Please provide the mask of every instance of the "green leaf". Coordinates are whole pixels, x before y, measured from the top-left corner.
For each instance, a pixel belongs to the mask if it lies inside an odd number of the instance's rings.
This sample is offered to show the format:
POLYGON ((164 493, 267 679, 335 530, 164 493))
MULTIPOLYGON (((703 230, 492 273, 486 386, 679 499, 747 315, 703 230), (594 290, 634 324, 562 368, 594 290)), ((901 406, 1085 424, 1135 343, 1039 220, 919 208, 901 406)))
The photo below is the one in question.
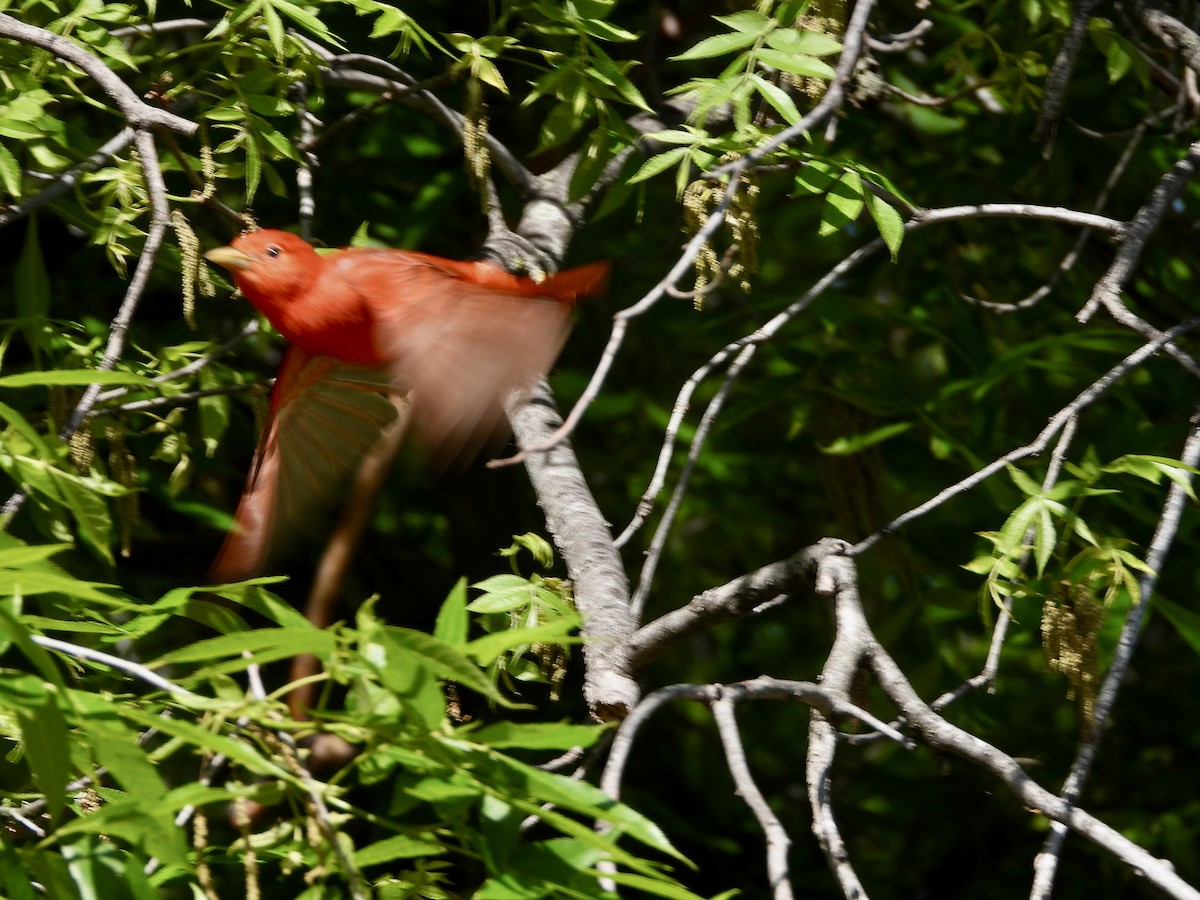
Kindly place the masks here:
POLYGON ((1026 495, 1032 497, 1036 497, 1042 495, 1042 487, 1025 472, 1012 464, 1007 464, 1006 469, 1011 479, 1018 488, 1026 495))
POLYGON ((865 196, 867 207, 888 249, 893 262, 897 262, 899 250, 904 236, 904 223, 900 212, 881 198, 868 191, 865 196))
POLYGON ((159 716, 130 705, 118 705, 113 708, 118 714, 146 728, 152 728, 211 753, 223 753, 232 760, 246 766, 253 773, 284 780, 299 787, 304 787, 293 774, 273 761, 263 756, 246 741, 211 731, 179 718, 159 716))
POLYGON ((1034 550, 1038 578, 1042 577, 1052 556, 1057 538, 1057 532, 1050 511, 1045 504, 1040 504, 1038 508, 1038 520, 1035 527, 1034 550))
POLYGON ((251 204, 256 193, 262 176, 262 154, 257 135, 248 130, 244 132, 245 166, 245 176, 246 180, 245 197, 247 205, 251 204))
POLYGON ((0 388, 20 388, 36 386, 87 386, 93 384, 105 386, 125 385, 144 386, 151 382, 147 377, 130 372, 92 369, 72 369, 21 373, 0 377, 0 388))
POLYGON ((106 768, 126 792, 133 797, 149 801, 155 800, 166 794, 167 788, 161 777, 157 768, 149 759, 137 740, 137 734, 116 721, 102 719, 93 715, 82 718, 81 727, 97 762, 106 768))
POLYGON ((831 455, 850 455, 910 430, 913 426, 914 422, 901 422, 882 426, 867 432, 837 438, 829 445, 820 447, 821 452, 831 455))
POLYGON ((559 723, 518 723, 501 721, 479 728, 471 733, 472 740, 496 749, 513 748, 536 750, 567 750, 577 746, 587 747, 592 745, 608 730, 602 726, 559 723))
POLYGON ((15 199, 19 199, 22 195, 22 173, 19 163, 8 148, 0 143, 0 185, 15 199))
POLYGON ((32 662, 42 676, 43 680, 61 692, 65 690, 65 683, 53 657, 46 649, 34 642, 28 628, 16 618, 15 609, 19 609, 20 595, 14 598, 14 603, 0 603, 0 633, 6 634, 19 649, 26 658, 32 662))
POLYGON ((825 56, 837 53, 842 49, 842 44, 830 35, 818 31, 787 29, 776 29, 767 36, 766 43, 770 48, 792 55, 825 56))
MULTIPOLYGON (((477 777, 486 784, 494 780, 523 798, 528 797, 535 803, 546 803, 591 818, 602 819, 645 845, 681 861, 687 861, 673 846, 658 826, 628 806, 613 800, 597 787, 585 781, 578 781, 541 770, 484 747, 473 747, 463 744, 463 750, 477 777)), ((565 817, 556 814, 550 824, 573 837, 580 837, 577 828, 563 829, 565 817)), ((606 840, 603 845, 593 844, 611 852, 614 847, 606 840)), ((510 794, 504 798, 515 805, 522 805, 510 794)), ((590 828, 579 823, 571 823, 590 833, 590 828)))
POLYGON ((263 3, 262 10, 264 21, 268 35, 277 58, 283 59, 284 52, 285 29, 281 19, 271 2, 263 3))
MULTIPOLYGON (((48 314, 50 303, 49 282, 40 246, 36 218, 31 216, 27 224, 26 237, 16 269, 16 305, 18 316, 27 319, 40 319, 48 314)), ((36 349, 37 344, 32 327, 25 329, 31 345, 36 349)))
POLYGON ((792 99, 785 91, 752 72, 751 80, 759 94, 770 104, 788 125, 794 125, 801 121, 802 116, 792 99))
POLYGON ((822 210, 822 219, 819 231, 820 236, 826 236, 840 231, 860 216, 864 206, 864 192, 860 176, 852 170, 846 169, 826 196, 826 202, 822 210))
POLYGON ((300 6, 286 0, 269 0, 276 9, 315 37, 340 49, 344 49, 344 45, 337 38, 317 16, 300 6))
MULTIPOLYGON (((518 706, 500 693, 482 670, 464 653, 431 635, 418 631, 396 627, 389 627, 381 630, 378 640, 388 649, 389 656, 408 654, 422 661, 435 676, 452 680, 479 693, 496 703, 508 707, 518 706)), ((469 652, 476 641, 465 648, 469 652)))
MULTIPOLYGON (((228 427, 230 419, 230 399, 228 395, 212 395, 198 398, 197 405, 200 432, 206 456, 211 458, 215 453, 228 427)), ((211 366, 201 370, 198 376, 198 384, 201 390, 213 390, 223 386, 221 379, 211 366)))
POLYGON ((704 39, 683 53, 669 58, 673 61, 684 61, 711 58, 743 50, 754 44, 758 38, 758 34, 742 32, 732 32, 727 34, 717 35, 704 39))
POLYGON ((835 70, 826 63, 812 56, 801 54, 791 54, 768 48, 762 48, 755 54, 759 61, 774 68, 800 75, 825 80, 831 80, 835 75, 835 70))
POLYGON ((68 750, 70 742, 68 728, 57 701, 60 694, 55 685, 44 682, 33 675, 8 671, 0 679, 0 709, 13 718, 20 729, 24 758, 36 785, 45 798, 51 816, 56 817, 66 804, 65 789, 69 779, 70 762, 68 750))
POLYGON ((65 790, 70 777, 70 736, 68 726, 57 701, 58 691, 51 685, 45 685, 45 695, 42 703, 33 712, 17 710, 16 715, 25 749, 24 760, 29 767, 35 783, 45 798, 51 816, 56 817, 66 804, 65 790))
POLYGON ((634 184, 648 179, 687 159, 690 154, 690 149, 686 147, 677 147, 647 159, 633 176, 628 179, 628 184, 634 184))
POLYGON ((578 643, 583 639, 568 639, 568 635, 578 624, 577 618, 564 618, 530 628, 514 628, 480 637, 468 643, 464 649, 479 665, 486 665, 510 648, 533 643, 578 643))
POLYGON ((482 596, 471 602, 467 608, 472 612, 485 613, 506 612, 529 605, 536 599, 537 588, 529 580, 517 575, 497 575, 471 586, 483 592, 482 596))
MULTIPOLYGON (((695 894, 675 882, 666 880, 661 876, 654 878, 635 873, 615 870, 610 872, 595 872, 596 876, 609 878, 615 883, 652 895, 677 900, 701 900, 700 895, 695 894)), ((728 891, 719 896, 731 899, 738 894, 734 891, 728 891)))
POLYGON ((440 608, 434 631, 434 636, 448 645, 460 647, 466 643, 468 635, 467 596, 465 578, 460 578, 440 608))
POLYGON ((352 858, 355 865, 361 867, 384 864, 395 860, 444 854, 448 848, 437 840, 416 838, 401 834, 397 834, 364 847, 356 851, 352 858))
POLYGON ((1038 515, 1039 503, 1038 498, 1029 498, 1018 507, 1009 517, 1001 528, 997 542, 997 551, 1007 556, 1016 555, 1025 545, 1025 535, 1033 524, 1034 518, 1038 515))
POLYGON ((241 667, 253 661, 260 662, 303 654, 309 654, 328 659, 336 648, 337 639, 334 634, 309 626, 305 628, 286 628, 262 629, 241 633, 229 634, 198 641, 165 654, 149 665, 153 668, 176 664, 236 659, 241 667), (251 654, 255 660, 248 660, 242 657, 243 652, 251 654))
POLYGON ((743 10, 732 14, 721 16, 712 16, 716 20, 734 31, 751 34, 756 36, 776 28, 776 21, 756 10, 743 10))

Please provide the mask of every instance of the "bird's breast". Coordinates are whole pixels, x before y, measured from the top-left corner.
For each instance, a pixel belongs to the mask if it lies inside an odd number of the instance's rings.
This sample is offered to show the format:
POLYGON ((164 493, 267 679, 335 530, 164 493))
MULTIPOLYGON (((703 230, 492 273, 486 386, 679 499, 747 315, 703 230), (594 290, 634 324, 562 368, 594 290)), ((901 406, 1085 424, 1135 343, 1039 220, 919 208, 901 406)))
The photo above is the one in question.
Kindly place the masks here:
POLYGON ((332 357, 343 362, 359 365, 376 365, 382 362, 376 343, 370 315, 365 306, 354 298, 340 297, 332 298, 311 297, 298 299, 281 311, 280 321, 272 324, 292 343, 312 354, 332 357))

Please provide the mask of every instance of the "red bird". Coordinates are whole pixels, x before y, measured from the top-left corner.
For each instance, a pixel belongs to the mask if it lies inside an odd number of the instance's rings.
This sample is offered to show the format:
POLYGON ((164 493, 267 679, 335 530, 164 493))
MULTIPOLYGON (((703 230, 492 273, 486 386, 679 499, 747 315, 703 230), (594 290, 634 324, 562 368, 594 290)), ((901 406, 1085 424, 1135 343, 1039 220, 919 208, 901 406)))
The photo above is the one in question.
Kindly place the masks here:
POLYGON ((320 503, 331 501, 388 424, 403 416, 415 432, 425 454, 439 465, 470 460, 503 429, 503 404, 511 392, 524 389, 551 368, 570 330, 574 299, 602 291, 609 267, 601 262, 556 274, 540 282, 514 275, 491 263, 454 261, 402 250, 347 249, 320 255, 299 236, 271 229, 241 235, 228 246, 207 252, 206 258, 230 270, 239 289, 289 342, 271 397, 268 417, 231 530, 209 575, 218 581, 240 580, 260 573, 270 551, 320 503))

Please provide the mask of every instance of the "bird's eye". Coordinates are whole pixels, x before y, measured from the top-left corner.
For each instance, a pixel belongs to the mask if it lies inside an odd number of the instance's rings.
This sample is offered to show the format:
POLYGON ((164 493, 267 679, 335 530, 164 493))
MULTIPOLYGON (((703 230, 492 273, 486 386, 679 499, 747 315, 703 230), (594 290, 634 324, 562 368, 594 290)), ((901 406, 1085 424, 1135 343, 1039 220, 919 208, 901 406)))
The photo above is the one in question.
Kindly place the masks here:
POLYGON ((266 248, 266 253, 269 257, 274 258, 279 256, 282 252, 281 248, 275 245, 271 245, 266 248))

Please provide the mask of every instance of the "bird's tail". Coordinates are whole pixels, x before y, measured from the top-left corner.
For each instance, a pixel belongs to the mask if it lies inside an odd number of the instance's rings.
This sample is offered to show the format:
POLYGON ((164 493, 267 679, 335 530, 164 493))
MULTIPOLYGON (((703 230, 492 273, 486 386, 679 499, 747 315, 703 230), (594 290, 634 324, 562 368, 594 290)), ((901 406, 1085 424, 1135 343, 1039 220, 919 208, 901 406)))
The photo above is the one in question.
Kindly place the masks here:
POLYGON ((594 262, 582 266, 562 271, 548 277, 539 283, 528 280, 528 284, 536 294, 553 298, 565 302, 573 303, 580 297, 596 296, 604 293, 607 288, 610 267, 608 262, 594 262))

